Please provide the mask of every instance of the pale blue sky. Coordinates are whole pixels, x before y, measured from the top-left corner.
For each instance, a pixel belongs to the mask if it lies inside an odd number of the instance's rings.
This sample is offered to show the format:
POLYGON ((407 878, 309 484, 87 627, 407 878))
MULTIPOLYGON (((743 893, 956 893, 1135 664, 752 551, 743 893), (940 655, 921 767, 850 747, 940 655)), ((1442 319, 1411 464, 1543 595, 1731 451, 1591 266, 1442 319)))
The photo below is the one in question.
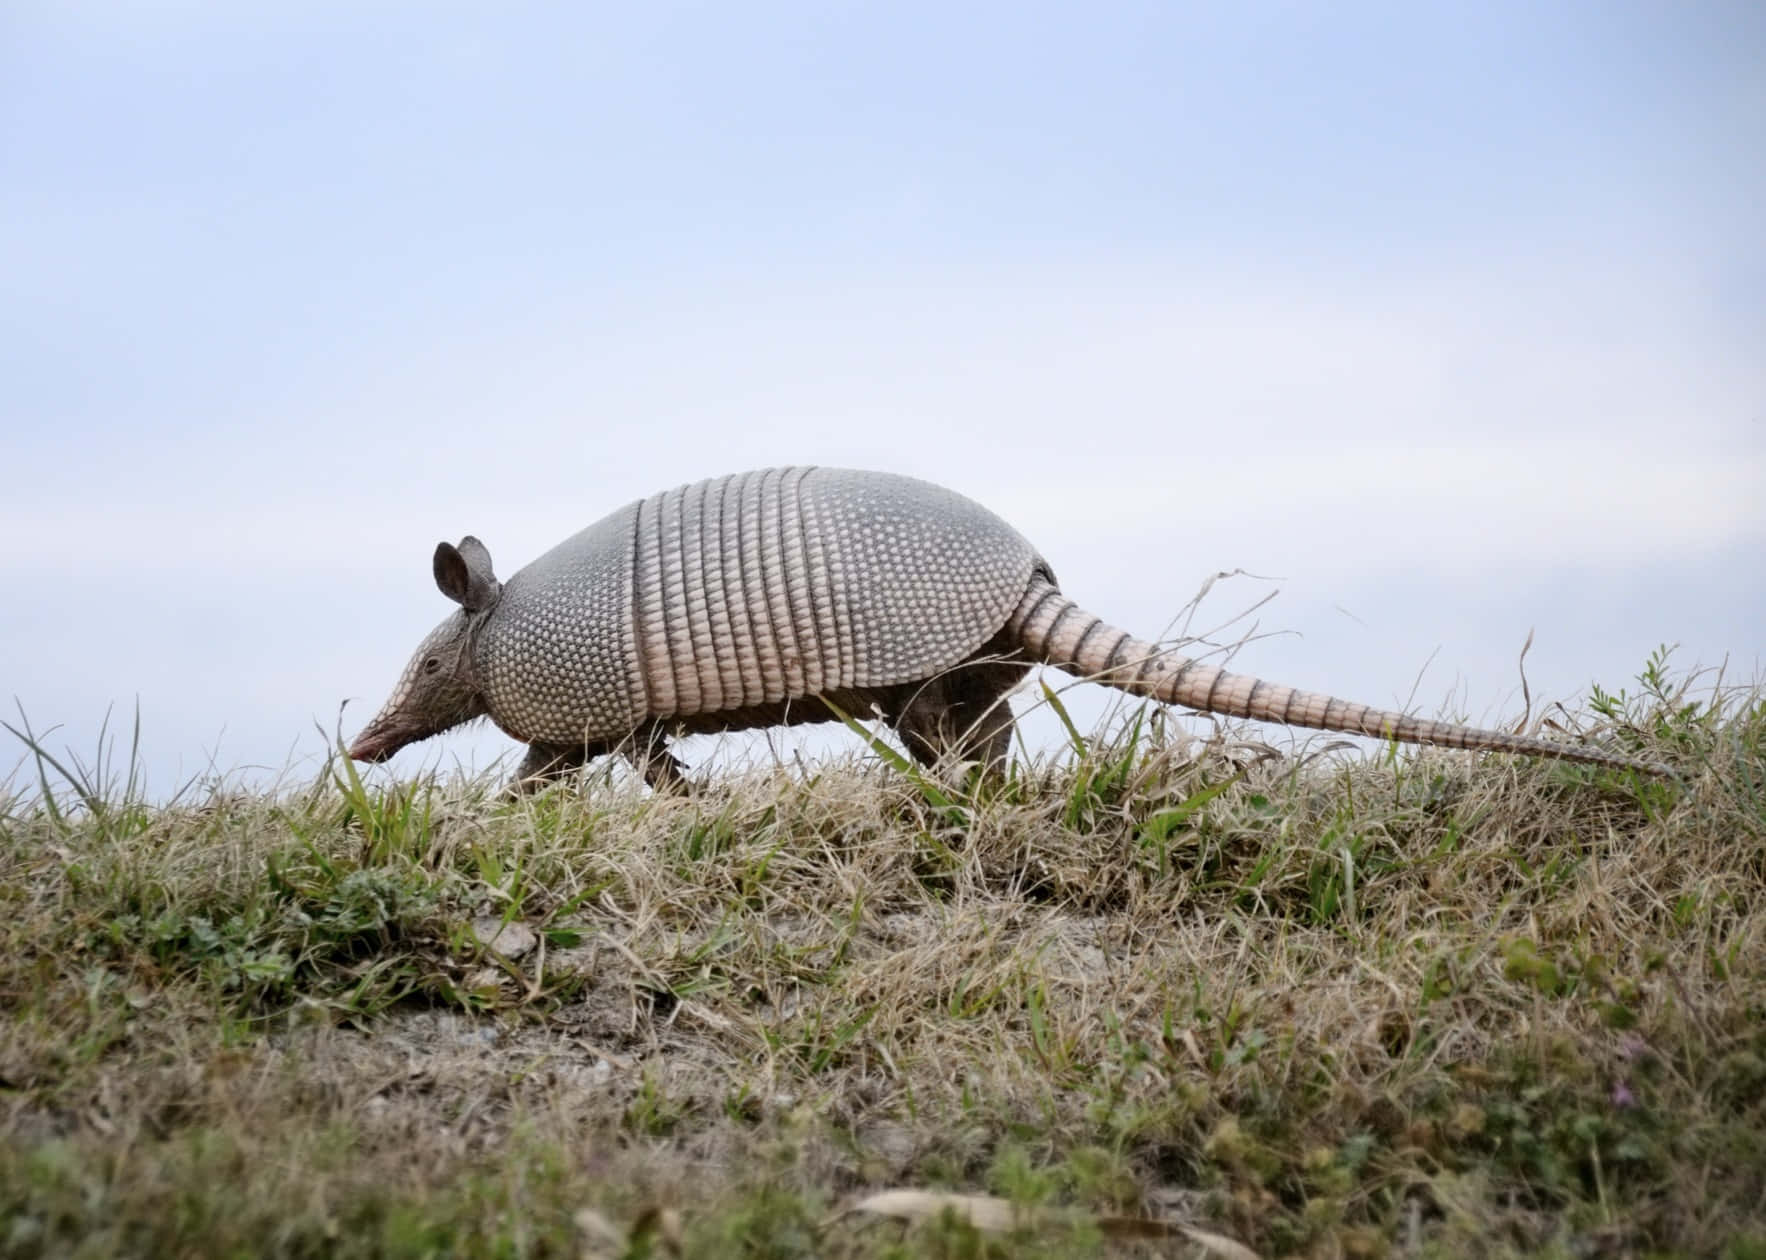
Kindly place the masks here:
MULTIPOLYGON (((1076 598, 1139 632, 1159 632, 1213 571, 1240 567, 1281 580, 1220 586, 1204 608, 1211 625, 1279 587, 1238 667, 1299 685, 1492 720, 1517 714, 1515 656, 1530 627, 1535 696, 1623 685, 1658 641, 1753 677, 1766 647, 1766 14, 1756 4, 751 5, 80 4, 11 3, 0 16, 0 693, 86 751, 106 704, 140 705, 156 782, 216 760, 226 768, 310 758, 344 698, 358 727, 445 605, 427 576, 434 541, 479 533, 505 573, 629 498, 704 475, 785 460, 885 467, 942 480, 1000 510, 1044 550, 1076 598)), ((509 743, 491 731, 428 746, 398 763, 493 755, 509 743)))

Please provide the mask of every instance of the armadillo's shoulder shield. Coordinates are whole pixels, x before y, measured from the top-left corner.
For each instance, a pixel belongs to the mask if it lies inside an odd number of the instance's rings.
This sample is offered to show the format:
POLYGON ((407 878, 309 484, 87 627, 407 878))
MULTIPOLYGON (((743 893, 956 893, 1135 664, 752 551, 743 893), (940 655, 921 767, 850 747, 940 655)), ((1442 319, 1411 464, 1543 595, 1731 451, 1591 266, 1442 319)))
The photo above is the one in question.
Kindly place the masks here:
POLYGON ((645 716, 643 686, 633 624, 633 548, 639 504, 633 503, 594 523, 540 556, 505 582, 498 606, 481 633, 475 656, 491 716, 506 732, 523 741, 569 744, 622 737, 645 716))

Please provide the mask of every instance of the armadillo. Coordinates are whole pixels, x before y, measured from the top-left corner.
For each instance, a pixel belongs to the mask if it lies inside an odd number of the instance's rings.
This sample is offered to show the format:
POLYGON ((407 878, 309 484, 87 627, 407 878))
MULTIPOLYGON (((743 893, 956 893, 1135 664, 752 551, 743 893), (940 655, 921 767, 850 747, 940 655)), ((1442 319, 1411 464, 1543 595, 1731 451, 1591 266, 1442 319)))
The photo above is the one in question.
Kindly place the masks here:
POLYGON ((608 753, 623 753, 656 785, 680 779, 682 767, 665 748, 666 736, 828 720, 836 713, 883 716, 916 760, 931 767, 947 757, 1003 769, 1015 729, 1007 697, 1033 663, 1042 662, 1156 701, 1219 714, 1420 744, 1559 758, 1655 774, 1667 768, 1602 750, 1415 717, 1243 676, 1159 648, 1086 612, 1062 593, 1050 566, 1025 538, 995 514, 949 489, 901 475, 820 467, 783 467, 702 480, 633 502, 579 532, 499 583, 486 547, 473 537, 435 548, 432 572, 441 591, 460 606, 421 643, 388 701, 348 750, 355 760, 382 761, 404 746, 482 716, 528 747, 514 783, 533 787, 608 753))

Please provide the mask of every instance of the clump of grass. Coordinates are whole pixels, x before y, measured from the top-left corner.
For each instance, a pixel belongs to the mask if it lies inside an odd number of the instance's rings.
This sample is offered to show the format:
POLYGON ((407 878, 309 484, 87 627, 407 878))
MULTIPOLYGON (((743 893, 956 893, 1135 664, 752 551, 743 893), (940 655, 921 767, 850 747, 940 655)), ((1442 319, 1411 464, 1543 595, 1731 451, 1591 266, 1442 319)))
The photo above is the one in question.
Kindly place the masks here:
POLYGON ((1675 783, 1549 763, 1390 748, 1371 760, 1277 759, 1228 737, 1200 746, 1146 713, 1015 769, 1004 785, 901 772, 870 757, 796 774, 764 769, 661 796, 622 781, 507 802, 484 780, 367 781, 338 761, 311 783, 255 795, 216 789, 150 805, 129 768, 55 757, 23 726, 30 784, 0 786, 0 1254, 535 1255, 1071 1255, 1133 1250, 1085 1223, 1110 1216, 1181 1219, 1270 1255, 1761 1255, 1766 1239, 1766 701, 1757 690, 1692 689, 1656 659, 1631 693, 1596 691, 1590 713, 1621 746, 1679 769, 1675 783), (892 1185, 1001 1196, 1042 1223, 995 1237, 954 1216, 866 1224, 835 1209, 892 1185))

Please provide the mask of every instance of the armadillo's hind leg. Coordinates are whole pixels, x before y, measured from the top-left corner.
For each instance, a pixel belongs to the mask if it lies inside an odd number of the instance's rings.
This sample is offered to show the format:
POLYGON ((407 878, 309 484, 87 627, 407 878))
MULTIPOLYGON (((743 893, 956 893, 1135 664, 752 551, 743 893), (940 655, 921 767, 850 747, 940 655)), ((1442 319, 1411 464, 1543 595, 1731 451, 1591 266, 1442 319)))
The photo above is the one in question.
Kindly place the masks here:
POLYGON ((580 746, 535 742, 530 744, 527 752, 506 789, 506 794, 515 795, 536 791, 582 767, 587 761, 608 751, 604 743, 580 746))
POLYGON ((1006 697, 1027 667, 1015 663, 989 662, 960 668, 933 679, 914 690, 893 719, 893 724, 914 759, 930 768, 947 759, 978 763, 989 777, 1004 776, 1016 724, 1006 697))
POLYGON ((652 721, 637 729, 620 745, 620 750, 653 789, 661 790, 667 787, 686 787, 685 767, 667 747, 665 727, 660 721, 652 721))

